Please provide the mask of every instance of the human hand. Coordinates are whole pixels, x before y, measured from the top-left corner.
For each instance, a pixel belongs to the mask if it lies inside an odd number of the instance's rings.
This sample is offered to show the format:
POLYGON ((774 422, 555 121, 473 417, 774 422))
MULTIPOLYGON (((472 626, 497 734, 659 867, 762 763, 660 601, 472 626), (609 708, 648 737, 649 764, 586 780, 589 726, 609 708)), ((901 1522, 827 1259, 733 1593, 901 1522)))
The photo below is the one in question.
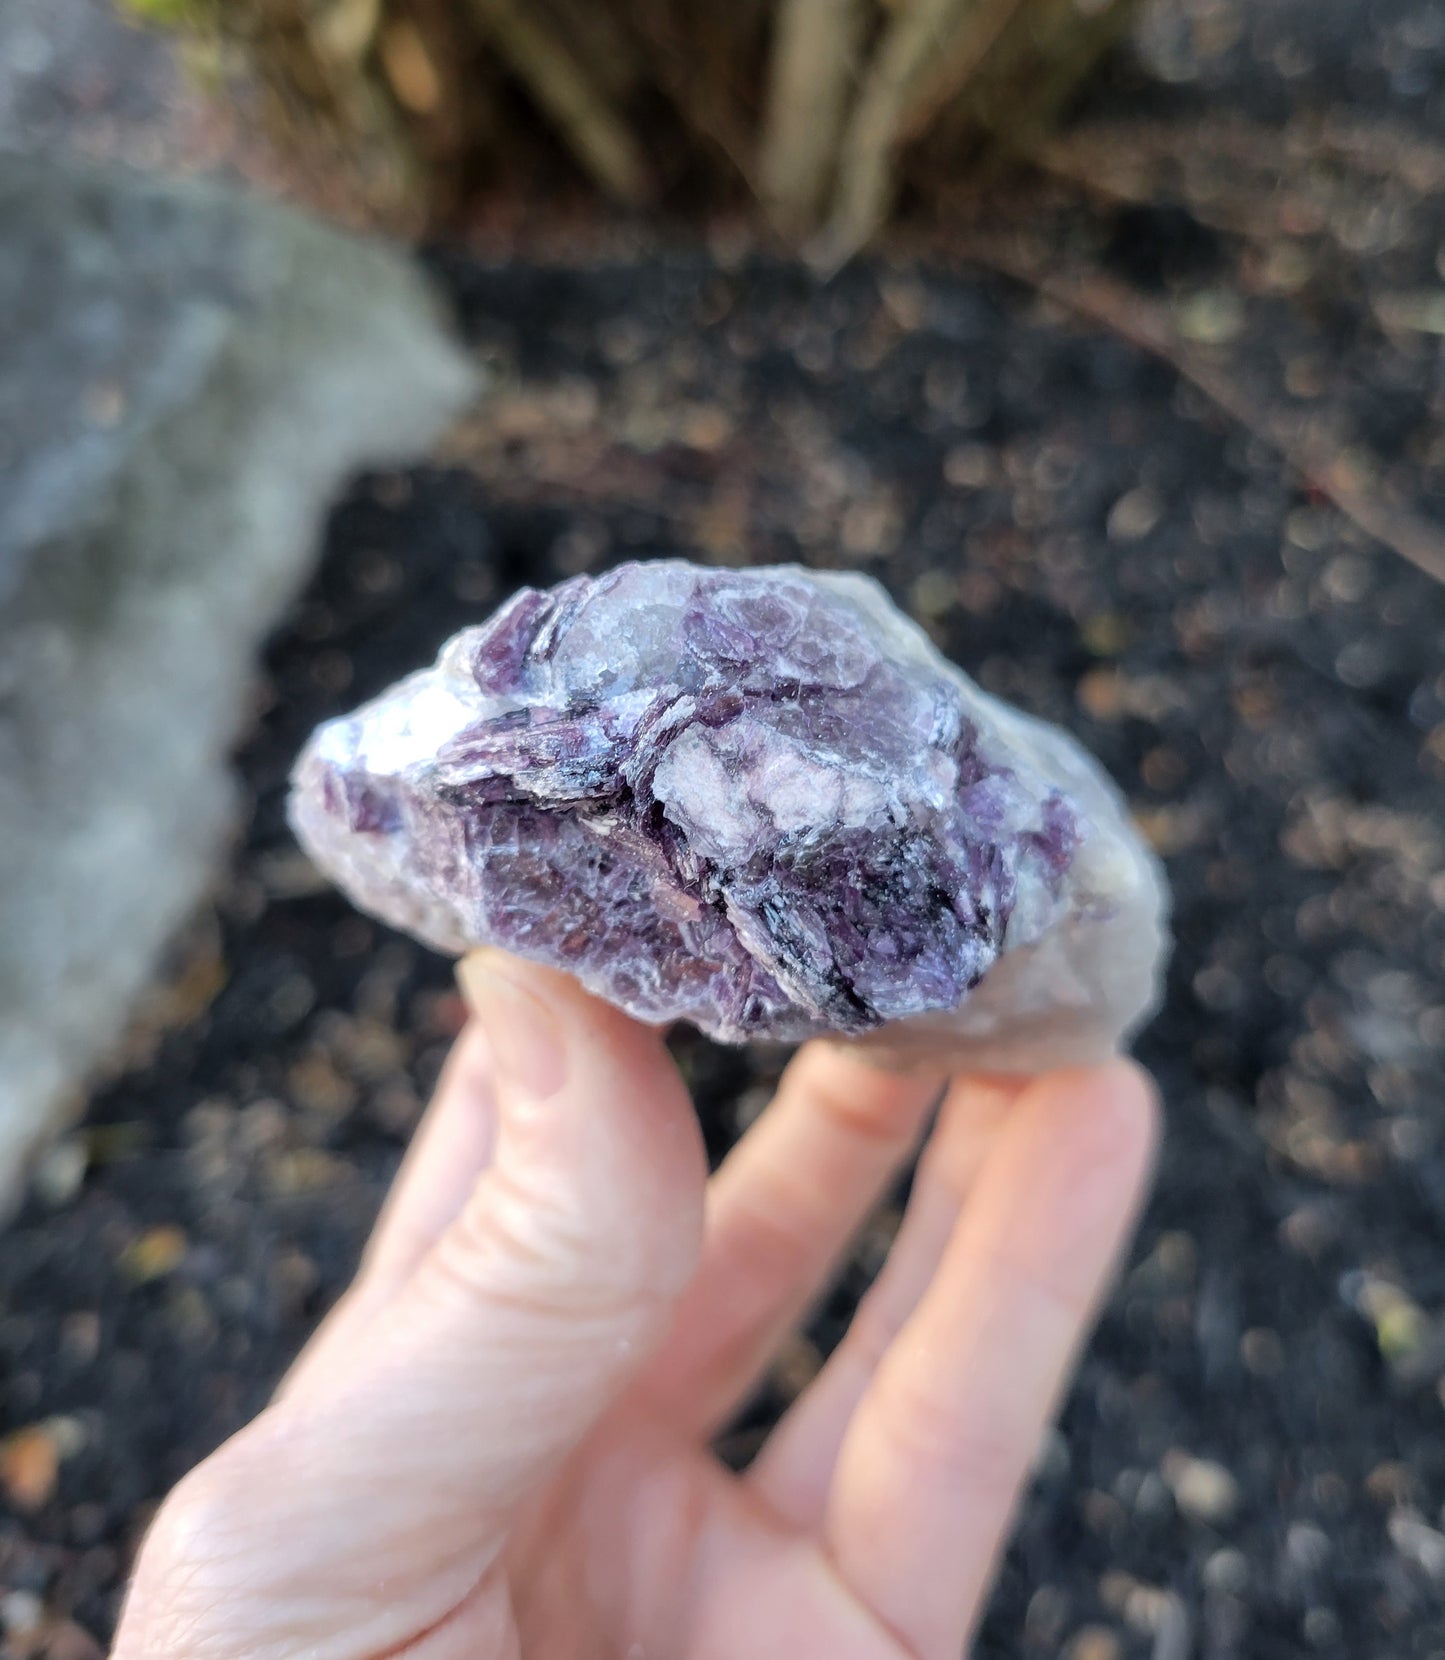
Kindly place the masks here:
POLYGON ((1156 1131, 1152 1087, 1129 1062, 1056 1073, 1028 1082, 960 1078, 948 1084, 895 1246, 842 1343, 742 1476, 728 1473, 707 1450, 843 1256, 850 1237, 909 1157, 945 1084, 941 1076, 885 1074, 842 1046, 810 1044, 790 1064, 775 1098, 709 1183, 696 1118, 661 1038, 551 972, 487 951, 462 966, 476 1019, 458 1042, 351 1287, 260 1417, 188 1476, 164 1504, 141 1553, 113 1660, 837 1660, 957 1660, 975 1620, 1020 1488, 1142 1196, 1156 1131))

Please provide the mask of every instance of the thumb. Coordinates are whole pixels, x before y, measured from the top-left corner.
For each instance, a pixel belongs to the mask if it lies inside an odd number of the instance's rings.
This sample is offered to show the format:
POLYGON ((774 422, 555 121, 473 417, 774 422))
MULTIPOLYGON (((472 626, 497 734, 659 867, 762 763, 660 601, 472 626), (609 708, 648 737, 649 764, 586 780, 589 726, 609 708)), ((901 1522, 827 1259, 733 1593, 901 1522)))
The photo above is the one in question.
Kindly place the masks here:
POLYGON ((275 1406, 193 1473, 163 1508, 142 1556, 117 1655, 148 1652, 156 1630, 245 1630, 251 1655, 329 1654, 339 1633, 373 1653, 397 1652, 410 1633, 449 1618, 500 1556, 514 1515, 598 1421, 660 1338, 700 1252, 706 1165, 699 1129, 681 1080, 658 1035, 584 993, 570 978, 491 951, 464 963, 461 980, 493 1054, 497 1125, 496 1153, 459 1210, 390 1298, 325 1363, 303 1372, 275 1406))
POLYGON ((701 1239, 706 1163, 692 1106, 659 1036, 583 992, 571 978, 490 950, 462 963, 459 978, 492 1050, 498 1124, 496 1154, 463 1207, 370 1330, 359 1376, 349 1384, 371 1414, 377 1459, 405 1451, 394 1474, 434 1506, 456 1502, 456 1520, 484 1515, 501 1524, 571 1450, 610 1405, 663 1333, 676 1298, 695 1270, 701 1239))

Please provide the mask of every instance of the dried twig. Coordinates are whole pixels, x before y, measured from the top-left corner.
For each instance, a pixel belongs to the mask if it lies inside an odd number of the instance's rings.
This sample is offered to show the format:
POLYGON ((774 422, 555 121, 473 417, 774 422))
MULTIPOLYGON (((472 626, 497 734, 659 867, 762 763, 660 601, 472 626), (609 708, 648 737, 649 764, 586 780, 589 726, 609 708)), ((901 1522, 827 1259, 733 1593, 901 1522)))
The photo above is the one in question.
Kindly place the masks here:
POLYGON ((1193 115, 1187 120, 1096 120, 1076 133, 1084 154, 1112 170, 1129 169, 1137 179, 1148 179, 1165 169, 1230 161, 1261 181, 1330 164, 1344 164, 1399 180, 1421 195, 1445 192, 1445 146, 1416 131, 1385 120, 1355 121, 1334 111, 1302 115, 1281 128, 1227 111, 1193 115))
POLYGON ((617 100, 628 98, 647 78, 647 65, 631 36, 610 7, 595 0, 547 0, 542 12, 552 20, 556 33, 567 40, 575 56, 585 61, 595 81, 607 97, 617 100))
POLYGON ((1177 123, 1093 123, 1067 136, 1030 146, 1028 160, 1046 173, 1080 188, 1093 198, 1147 205, 1163 199, 1182 202, 1197 221, 1270 250, 1281 245, 1282 236, 1314 232, 1328 237, 1350 258, 1354 251, 1341 241, 1340 226, 1362 199, 1402 202, 1408 192, 1421 197, 1445 193, 1445 148, 1396 129, 1354 127, 1336 117, 1301 120, 1282 130, 1229 115, 1177 123))
POLYGON ((1328 500, 1365 535, 1389 548, 1434 579, 1445 582, 1445 532, 1412 510, 1390 504, 1360 476, 1357 464, 1337 448, 1300 433, 1278 413, 1261 407, 1223 371, 1181 343, 1161 308, 1134 290, 1096 273, 1068 276, 1049 272, 1044 253, 990 239, 971 238, 950 252, 1027 284, 1052 303, 1113 332, 1136 347, 1162 359, 1240 426, 1272 447, 1294 473, 1328 500))
MULTIPOLYGON (((834 271, 867 242, 889 211, 894 181, 894 164, 907 114, 920 78, 948 43, 969 7, 968 0, 912 0, 895 10, 870 61, 840 147, 838 184, 828 225, 809 257, 820 270, 834 271)), ((1011 8, 1021 0, 1007 0, 1011 8)))
POLYGON ((1109 34, 1140 0, 731 0, 715 5, 689 0, 119 0, 131 9, 190 28, 225 29, 275 88, 296 148, 317 134, 331 166, 391 221, 400 209, 435 222, 473 202, 481 179, 493 176, 537 135, 503 130, 513 109, 486 96, 502 74, 519 83, 587 172, 613 198, 633 205, 657 198, 670 182, 711 191, 723 157, 792 235, 807 234, 825 220, 815 261, 834 267, 868 239, 887 215, 901 153, 925 124, 943 166, 953 167, 960 152, 938 118, 946 108, 961 132, 986 135, 998 151, 1034 141, 1109 34), (669 123, 660 101, 669 102, 694 143, 669 123), (483 59, 470 47, 478 35, 490 49, 483 59))
POLYGON ((334 60, 354 65, 360 64, 378 35, 382 20, 382 0, 336 0, 318 15, 312 34, 318 47, 334 60))
POLYGON ((838 144, 858 72, 865 16, 862 0, 780 0, 770 61, 767 104, 759 158, 759 186, 764 202, 779 227, 792 235, 812 228, 822 208, 836 162, 838 144))
POLYGON ((470 9, 510 66, 557 125, 582 165, 605 191, 628 205, 640 205, 652 195, 649 171, 631 131, 589 74, 537 19, 524 0, 469 0, 470 9))
POLYGON ((680 28, 674 7, 665 0, 630 0, 627 10, 632 29, 643 48, 652 77, 686 126, 727 161, 741 179, 756 192, 755 135, 746 117, 746 100, 739 98, 736 80, 739 52, 755 25, 759 30, 772 0, 729 0, 728 7, 690 7, 690 21, 680 28))
POLYGON ((964 130, 987 137, 989 150, 999 156, 1030 154, 1043 136, 1055 126, 1063 110, 1102 58, 1125 33, 1144 0, 1033 0, 1028 0, 1009 16, 986 47, 986 57, 960 81, 958 65, 944 65, 918 102, 904 137, 906 142, 928 130, 936 136, 939 151, 946 154, 964 130))
POLYGON ((302 159, 307 174, 342 185, 342 200, 331 207, 349 214, 358 208, 398 231, 414 233, 426 211, 420 159, 408 123, 385 81, 373 73, 368 58, 381 14, 364 0, 347 0, 316 16, 292 0, 252 9, 208 4, 186 6, 186 15, 210 18, 229 38, 241 42, 265 89, 265 121, 285 149, 302 159))
POLYGON ((907 111, 901 137, 912 138, 927 130, 948 102, 958 96, 976 74, 1005 31, 1025 5, 1027 0, 983 0, 972 7, 937 59, 927 67, 907 111))

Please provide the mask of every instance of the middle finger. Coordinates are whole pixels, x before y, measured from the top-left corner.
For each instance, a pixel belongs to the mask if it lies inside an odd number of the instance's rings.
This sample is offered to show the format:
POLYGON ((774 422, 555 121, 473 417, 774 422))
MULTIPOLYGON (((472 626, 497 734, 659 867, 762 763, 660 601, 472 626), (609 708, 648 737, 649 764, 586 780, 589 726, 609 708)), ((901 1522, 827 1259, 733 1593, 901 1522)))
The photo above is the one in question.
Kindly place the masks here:
POLYGON ((642 1384, 649 1400, 666 1410, 685 1434, 711 1433, 731 1414, 756 1384, 778 1345, 825 1283, 853 1235, 911 1154, 944 1081, 940 1071, 889 1072, 839 1044, 816 1043, 805 1046, 789 1065, 770 1105, 725 1160, 709 1184, 703 1254, 698 1272, 679 1306, 672 1332, 642 1384))
POLYGON ((805 1529, 817 1525, 825 1510, 834 1464, 853 1412, 867 1389, 879 1361, 918 1304, 937 1270, 974 1182, 1001 1123, 1024 1086, 1025 1079, 960 1079, 952 1085, 922 1158, 901 1227, 879 1276, 861 1303, 846 1334, 817 1377, 769 1436, 748 1477, 770 1506, 791 1525, 805 1529))

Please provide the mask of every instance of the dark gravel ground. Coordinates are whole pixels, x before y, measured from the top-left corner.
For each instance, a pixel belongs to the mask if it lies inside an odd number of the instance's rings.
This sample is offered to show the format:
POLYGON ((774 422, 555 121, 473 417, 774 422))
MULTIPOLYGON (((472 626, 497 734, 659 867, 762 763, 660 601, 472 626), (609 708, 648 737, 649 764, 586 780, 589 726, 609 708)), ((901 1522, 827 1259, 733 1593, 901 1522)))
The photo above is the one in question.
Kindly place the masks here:
MULTIPOLYGON (((1445 1042, 1445 590, 1287 474, 1271 446, 1222 416, 1166 365, 990 276, 936 265, 857 268, 820 292, 797 270, 713 248, 577 270, 433 259, 498 389, 435 467, 360 480, 333 518, 319 575, 269 652, 254 732, 239 756, 250 826, 231 868, 83 1128, 45 1163, 28 1208, 0 1243, 0 1657, 86 1655, 109 1630, 130 1551, 154 1503, 175 1479, 255 1409, 344 1280, 461 1014, 447 966, 322 892, 286 836, 280 809, 289 760, 313 723, 379 688, 520 583, 679 550, 728 562, 795 559, 871 570, 983 684, 1077 731, 1116 775, 1171 870, 1178 940, 1165 1010, 1140 1045, 1169 1102, 1159 1183, 1127 1270, 1042 1459, 979 1646, 985 1656, 1239 1660, 1445 1657, 1445 1116, 1438 1079, 1445 1042)), ((1211 195, 1187 167, 1146 203, 1068 201, 1059 254, 1128 284, 1259 408, 1312 426, 1381 497, 1445 517, 1445 178, 1428 131, 1445 79, 1442 7, 1361 6, 1356 23, 1278 0, 1246 28, 1236 6, 1181 7, 1216 29, 1167 39, 1173 78, 1234 116, 1306 122, 1278 155, 1211 195), (1326 102, 1348 89, 1358 118, 1413 122, 1402 149, 1319 137, 1308 92, 1315 71, 1326 102)), ((897 1221, 892 1208, 868 1229, 842 1283, 728 1443, 742 1459, 837 1336, 897 1221)), ((755 1109, 778 1058, 721 1051, 685 1034, 676 1042, 716 1153, 755 1109)), ((1131 93, 1103 116, 1160 148, 1149 95, 1131 93)))
MULTIPOLYGON (((985 684, 1076 730, 1115 772, 1171 867, 1179 936, 1167 1007, 1141 1046, 1170 1103, 1160 1183, 1129 1268, 1044 1457, 986 1627, 985 1655, 1426 1656, 1445 1652, 1442 1404, 1445 1178, 1437 1071, 1444 1039, 1445 849, 1436 823, 1445 758, 1445 593, 1282 478, 1274 460, 1129 347, 1067 326, 998 282, 917 271, 856 270, 819 297, 795 270, 752 262, 729 272, 691 253, 602 271, 493 270, 450 259, 444 273, 502 389, 445 466, 362 480, 333 517, 323 569, 269 654, 263 710, 240 764, 254 812, 209 931, 201 929, 155 1023, 182 1022, 98 1099, 74 1153, 56 1155, 0 1256, 0 1429, 40 1428, 7 1445, 12 1508, 0 1525, 0 1580, 103 1634, 135 1533, 166 1486, 256 1407, 344 1277, 460 1013, 444 965, 317 891, 283 830, 282 794, 288 761, 312 723, 378 688, 522 581, 686 547, 720 559, 848 561, 877 574, 985 684), (40 1443, 63 1455, 51 1484, 40 1443)), ((745 1450, 837 1335, 889 1232, 886 1215, 732 1443, 745 1450)), ((726 1146, 769 1069, 686 1036, 678 1044, 716 1149, 726 1146)))

